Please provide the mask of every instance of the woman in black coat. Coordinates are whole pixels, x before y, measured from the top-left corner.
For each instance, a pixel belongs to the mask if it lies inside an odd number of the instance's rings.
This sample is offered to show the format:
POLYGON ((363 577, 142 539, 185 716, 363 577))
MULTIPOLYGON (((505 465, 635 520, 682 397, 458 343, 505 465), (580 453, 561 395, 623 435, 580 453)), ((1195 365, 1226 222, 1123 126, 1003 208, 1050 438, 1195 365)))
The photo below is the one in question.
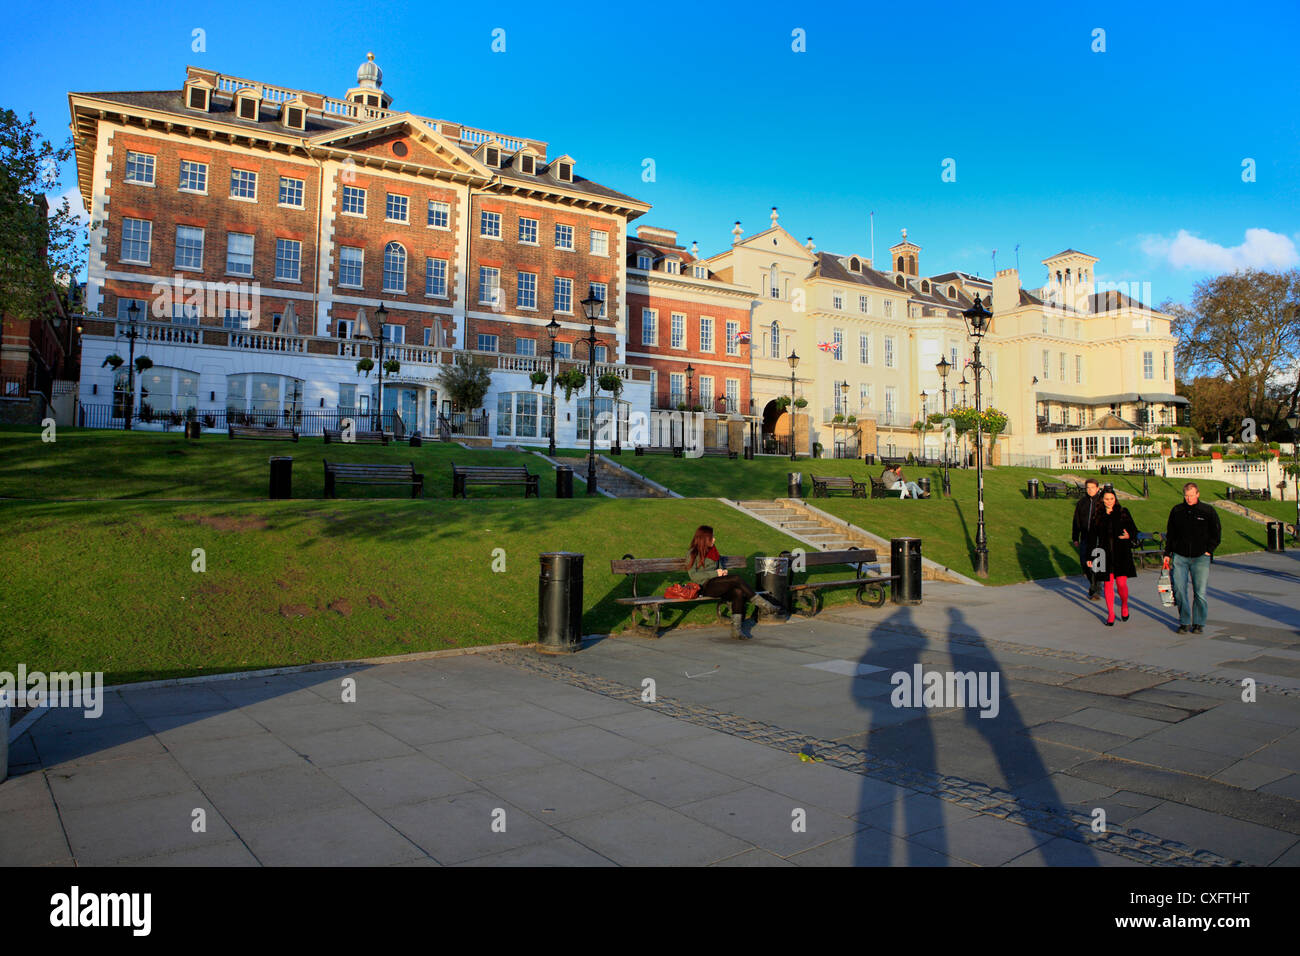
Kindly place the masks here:
POLYGON ((1114 598, 1117 588, 1121 601, 1121 621, 1129 620, 1129 598, 1128 578, 1137 577, 1132 554, 1132 546, 1139 532, 1128 510, 1119 504, 1115 492, 1108 490, 1102 493, 1102 506, 1095 510, 1091 537, 1092 551, 1088 566, 1096 574, 1096 580, 1103 582, 1108 615, 1105 626, 1113 626, 1115 622, 1114 598))

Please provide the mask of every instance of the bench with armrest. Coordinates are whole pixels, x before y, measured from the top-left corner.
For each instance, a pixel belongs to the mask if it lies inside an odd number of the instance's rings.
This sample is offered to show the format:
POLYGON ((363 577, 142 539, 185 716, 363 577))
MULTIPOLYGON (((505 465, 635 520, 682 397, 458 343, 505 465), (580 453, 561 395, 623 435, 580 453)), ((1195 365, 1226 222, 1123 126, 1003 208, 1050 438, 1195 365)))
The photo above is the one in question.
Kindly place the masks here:
POLYGON ((1040 498, 1082 498, 1086 492, 1084 486, 1063 482, 1040 482, 1040 498))
MULTIPOLYGON (((639 632, 656 638, 660 636, 662 610, 665 606, 686 607, 710 601, 717 602, 717 614, 721 621, 729 621, 731 616, 730 603, 725 599, 701 596, 689 600, 668 598, 661 595, 650 595, 642 596, 638 594, 638 576, 644 574, 686 573, 686 557, 667 558, 636 559, 628 553, 621 559, 611 561, 611 573, 630 576, 632 580, 632 596, 617 598, 616 603, 631 607, 634 615, 633 628, 639 632)), ((723 556, 719 566, 730 570, 743 569, 746 565, 746 558, 742 556, 723 556)))
POLYGON ((858 481, 849 476, 819 476, 814 474, 812 477, 814 497, 827 497, 831 491, 844 491, 850 493, 854 497, 867 497, 867 486, 865 482, 858 481))
POLYGON ((861 604, 872 607, 880 607, 885 603, 886 589, 892 582, 892 575, 881 575, 877 560, 877 552, 873 549, 850 548, 845 550, 817 552, 813 551, 804 553, 802 560, 805 569, 835 565, 846 565, 854 569, 854 577, 822 581, 811 581, 789 586, 792 610, 804 616, 814 616, 822 607, 820 591, 830 588, 843 587, 856 587, 856 599, 861 604))
POLYGON ((325 480, 325 498, 336 498, 336 484, 391 485, 410 485, 412 498, 422 496, 424 476, 416 472, 414 464, 347 463, 324 460, 325 480))
POLYGON ((531 473, 523 466, 458 466, 452 461, 453 479, 453 498, 459 496, 466 499, 468 485, 516 485, 524 487, 526 497, 539 497, 539 476, 531 473))
POLYGON ((323 440, 325 444, 334 443, 376 444, 388 445, 393 439, 395 435, 391 432, 354 430, 351 442, 344 442, 342 430, 326 428, 323 431, 323 440))
POLYGON ((1159 532, 1139 532, 1132 546, 1132 553, 1136 564, 1149 568, 1160 568, 1163 562, 1164 536, 1159 532))
POLYGON ((724 446, 710 447, 706 446, 703 451, 703 457, 724 457, 730 459, 738 459, 738 453, 724 446))
POLYGON ((636 445, 634 452, 635 455, 670 455, 673 457, 683 457, 683 450, 681 446, 658 446, 636 445))
POLYGON ((894 488, 887 488, 882 477, 878 476, 869 476, 871 484, 871 498, 902 497, 904 487, 894 488))
POLYGON ((283 440, 297 442, 300 434, 294 429, 290 428, 245 426, 230 424, 228 428, 228 438, 233 439, 283 440))

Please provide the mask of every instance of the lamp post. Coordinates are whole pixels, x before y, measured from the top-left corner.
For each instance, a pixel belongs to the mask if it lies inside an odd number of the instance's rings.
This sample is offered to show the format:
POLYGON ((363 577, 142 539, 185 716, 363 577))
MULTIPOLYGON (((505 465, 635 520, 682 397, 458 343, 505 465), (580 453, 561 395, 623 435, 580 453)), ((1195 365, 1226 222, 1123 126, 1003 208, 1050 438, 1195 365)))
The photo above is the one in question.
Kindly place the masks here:
POLYGON ((941 379, 941 387, 943 407, 943 414, 945 419, 944 432, 944 467, 942 479, 942 489, 945 497, 950 496, 948 430, 946 424, 948 410, 946 386, 946 381, 951 365, 944 356, 936 366, 941 379))
POLYGON ((984 506, 981 394, 981 374, 980 343, 990 326, 991 314, 983 305, 978 294, 972 307, 962 313, 967 326, 968 337, 973 341, 974 359, 972 366, 975 376, 975 406, 977 429, 976 465, 977 473, 977 499, 978 503, 975 566, 976 574, 982 578, 988 578, 988 553, 984 506))
MULTIPOLYGON (((847 421, 848 413, 848 407, 849 383, 845 381, 840 383, 841 403, 844 415, 847 421)), ((844 457, 849 457, 847 453, 847 434, 844 443, 844 457)))
MULTIPOLYGON (((964 409, 968 407, 966 390, 969 383, 967 379, 963 367, 963 374, 959 383, 962 389, 961 398, 961 404, 964 409)), ((963 469, 968 468, 968 461, 965 450, 965 446, 966 440, 964 432, 963 434, 963 469)))
POLYGON ((550 397, 551 401, 550 412, 550 430, 548 448, 549 455, 553 457, 556 453, 555 432, 556 416, 555 412, 556 408, 555 400, 556 390, 556 337, 561 326, 553 317, 546 327, 550 340, 550 397))
POLYGON ((128 393, 124 429, 129 431, 132 427, 132 422, 134 415, 134 353, 135 343, 139 334, 137 325, 140 308, 137 301, 133 300, 127 310, 129 317, 129 326, 126 335, 129 342, 128 377, 128 393))
POLYGON ((687 413, 689 414, 693 412, 694 405, 693 400, 693 376, 695 371, 689 362, 685 369, 685 374, 687 381, 688 388, 687 413))
POLYGON ((919 417, 919 422, 921 426, 918 430, 918 460, 924 460, 924 436, 927 430, 928 422, 927 406, 928 404, 928 395, 927 391, 923 390, 920 394, 919 417))
POLYGON ((790 457, 791 461, 796 460, 795 445, 795 408, 794 404, 796 379, 794 374, 800 360, 794 348, 787 359, 791 368, 791 402, 790 406, 791 428, 791 453, 790 457))
POLYGON ((1293 447, 1293 486, 1296 492, 1296 521, 1293 527, 1293 540, 1300 539, 1300 416, 1293 410, 1286 420, 1291 430, 1293 447))
POLYGON ((588 296, 581 303, 590 324, 589 333, 582 341, 588 343, 590 392, 588 421, 589 443, 587 495, 592 496, 598 494, 596 483, 596 470, 594 450, 596 388, 595 349, 597 342, 596 329, 594 323, 599 314, 602 302, 594 293, 594 289, 589 286, 588 296))
POLYGON ((381 301, 376 311, 376 315, 378 322, 377 331, 375 337, 378 354, 378 365, 379 369, 378 390, 378 431, 383 432, 383 384, 384 362, 383 354, 384 328, 388 311, 381 301))

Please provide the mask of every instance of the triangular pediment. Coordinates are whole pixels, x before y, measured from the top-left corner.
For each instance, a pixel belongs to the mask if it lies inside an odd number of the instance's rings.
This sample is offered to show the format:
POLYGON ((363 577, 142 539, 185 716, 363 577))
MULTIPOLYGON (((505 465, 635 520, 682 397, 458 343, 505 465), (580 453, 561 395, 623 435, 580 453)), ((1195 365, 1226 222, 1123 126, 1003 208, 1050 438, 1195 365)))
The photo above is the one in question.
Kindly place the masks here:
POLYGON ((322 133, 309 140, 313 148, 335 154, 346 153, 376 164, 400 164, 425 168, 486 181, 491 178, 492 172, 474 157, 414 115, 406 113, 379 119, 349 128, 322 133))
POLYGON ((765 254, 785 255, 802 259, 810 263, 814 261, 816 256, 783 227, 778 224, 742 240, 733 248, 744 248, 765 254))

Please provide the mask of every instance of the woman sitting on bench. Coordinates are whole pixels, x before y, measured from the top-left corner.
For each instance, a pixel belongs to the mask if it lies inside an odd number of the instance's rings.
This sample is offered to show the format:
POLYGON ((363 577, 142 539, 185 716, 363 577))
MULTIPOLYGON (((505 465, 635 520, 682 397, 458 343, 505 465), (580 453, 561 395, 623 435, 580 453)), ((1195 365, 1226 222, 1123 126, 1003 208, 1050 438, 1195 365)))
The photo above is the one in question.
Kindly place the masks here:
POLYGON ((930 498, 930 493, 925 491, 915 482, 906 481, 903 475, 902 465, 900 464, 887 469, 882 473, 881 477, 886 489, 900 491, 900 497, 905 499, 910 493, 913 498, 930 498))
POLYGON ((725 568, 719 567, 721 556, 715 545, 712 526, 698 526, 690 545, 686 567, 688 575, 693 582, 700 585, 700 596, 728 599, 731 603, 732 613, 731 636, 738 639, 747 639, 750 635, 745 634, 742 628, 747 602, 752 601, 761 609, 770 614, 779 614, 779 607, 756 593, 748 583, 738 575, 731 575, 725 568))

